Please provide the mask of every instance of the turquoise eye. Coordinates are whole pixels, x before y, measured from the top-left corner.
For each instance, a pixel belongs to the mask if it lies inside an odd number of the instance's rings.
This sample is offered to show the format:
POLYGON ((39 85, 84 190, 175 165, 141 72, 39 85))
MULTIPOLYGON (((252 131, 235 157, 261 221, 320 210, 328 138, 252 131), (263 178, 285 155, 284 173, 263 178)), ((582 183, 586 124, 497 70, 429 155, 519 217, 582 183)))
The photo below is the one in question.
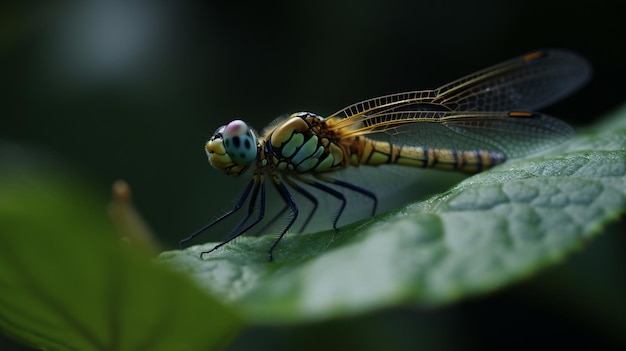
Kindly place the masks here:
POLYGON ((256 160, 257 154, 257 145, 255 133, 246 123, 240 120, 234 120, 225 126, 222 131, 225 150, 233 161, 238 164, 243 166, 252 164, 256 160))

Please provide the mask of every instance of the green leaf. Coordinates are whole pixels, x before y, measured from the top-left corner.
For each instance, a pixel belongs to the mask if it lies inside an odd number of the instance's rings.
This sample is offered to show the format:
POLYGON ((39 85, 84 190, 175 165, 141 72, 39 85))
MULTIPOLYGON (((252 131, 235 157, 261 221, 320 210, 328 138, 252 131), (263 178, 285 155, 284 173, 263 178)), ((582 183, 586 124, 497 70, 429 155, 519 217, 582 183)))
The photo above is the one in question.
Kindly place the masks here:
POLYGON ((301 235, 286 235, 274 252, 274 262, 267 262, 267 251, 276 237, 242 238, 200 259, 200 253, 211 249, 215 242, 161 254, 158 260, 189 274, 210 293, 229 304, 235 305, 252 321, 270 323, 316 320, 359 314, 407 303, 423 306, 441 305, 471 296, 488 293, 529 276, 541 269, 563 260, 566 255, 580 248, 608 222, 616 219, 626 207, 626 109, 621 109, 612 119, 597 128, 581 131, 569 142, 544 154, 510 161, 491 170, 469 178, 443 193, 385 214, 355 223, 340 230, 301 235))
POLYGON ((146 257, 133 253, 116 240, 116 233, 106 215, 105 201, 99 201, 92 190, 73 177, 49 164, 42 168, 41 161, 24 162, 33 155, 9 144, 0 144, 0 275, 0 329, 6 334, 30 346, 50 350, 205 350, 222 348, 241 326, 240 319, 229 309, 197 288, 188 278, 156 265, 146 257))

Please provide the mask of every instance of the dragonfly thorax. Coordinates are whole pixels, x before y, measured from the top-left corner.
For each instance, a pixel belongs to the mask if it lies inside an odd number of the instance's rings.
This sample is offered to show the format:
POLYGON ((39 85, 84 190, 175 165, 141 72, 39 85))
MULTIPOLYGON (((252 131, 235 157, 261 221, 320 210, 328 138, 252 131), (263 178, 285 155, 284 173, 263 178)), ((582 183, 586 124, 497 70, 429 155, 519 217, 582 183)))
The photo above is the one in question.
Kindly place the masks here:
POLYGON ((328 128, 334 121, 325 119, 313 113, 307 112, 299 112, 291 115, 279 125, 272 129, 267 139, 267 146, 271 156, 267 158, 279 172, 292 173, 319 173, 344 168, 347 164, 349 139, 342 140, 346 145, 339 144, 341 138, 328 128))
POLYGON ((206 143, 205 148, 209 161, 214 167, 223 171, 228 175, 237 176, 245 172, 249 167, 256 160, 258 152, 257 137, 255 132, 244 121, 238 120, 234 120, 226 125, 222 126, 216 130, 212 137, 206 143))

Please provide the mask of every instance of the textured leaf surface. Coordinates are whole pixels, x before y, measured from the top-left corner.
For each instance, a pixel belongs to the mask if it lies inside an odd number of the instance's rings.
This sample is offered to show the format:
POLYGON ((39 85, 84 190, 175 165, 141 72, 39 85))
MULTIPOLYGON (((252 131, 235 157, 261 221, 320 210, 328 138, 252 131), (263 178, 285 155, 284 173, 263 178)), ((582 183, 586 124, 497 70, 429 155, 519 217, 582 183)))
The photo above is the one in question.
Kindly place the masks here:
POLYGON ((443 193, 385 214, 350 225, 337 232, 331 231, 302 235, 287 235, 274 253, 274 262, 267 262, 267 252, 275 238, 271 235, 258 238, 244 238, 200 259, 200 252, 211 249, 216 243, 195 246, 185 250, 163 253, 158 260, 187 272, 215 296, 238 307, 253 320, 268 322, 300 321, 350 315, 400 304, 439 305, 465 297, 489 292, 526 277, 542 268, 558 262, 602 230, 604 224, 617 218, 626 209, 626 109, 596 129, 581 131, 569 142, 544 154, 508 162, 491 170, 469 178, 443 193))
POLYGON ((134 255, 117 242, 115 232, 106 216, 104 201, 94 201, 93 192, 76 180, 54 170, 49 164, 44 168, 24 164, 28 154, 11 145, 3 144, 0 148, 0 307, 0 327, 2 332, 31 346, 49 350, 203 350, 222 348, 241 326, 239 319, 223 305, 206 295, 186 278, 155 265, 146 257, 134 255))

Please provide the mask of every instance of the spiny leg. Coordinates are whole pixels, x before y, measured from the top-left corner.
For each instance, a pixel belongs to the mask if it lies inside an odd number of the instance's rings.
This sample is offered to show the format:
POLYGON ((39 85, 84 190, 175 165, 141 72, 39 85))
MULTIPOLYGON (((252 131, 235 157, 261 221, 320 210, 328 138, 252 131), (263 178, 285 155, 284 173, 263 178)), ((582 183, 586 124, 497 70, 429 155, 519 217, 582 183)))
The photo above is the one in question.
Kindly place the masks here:
POLYGON ((298 209, 296 204, 292 198, 288 190, 284 184, 276 174, 272 174, 272 181, 275 187, 283 199, 283 200, 291 210, 293 214, 293 216, 287 225, 282 231, 276 241, 274 242, 269 251, 269 258, 271 262, 273 259, 273 251, 285 234, 293 224, 297 218, 298 214, 298 209))
MULTIPOLYGON (((252 215, 256 207, 257 197, 259 190, 257 189, 264 181, 264 177, 261 173, 258 176, 260 180, 256 186, 255 191, 253 191, 250 201, 248 205, 248 210, 246 216, 240 220, 238 224, 232 229, 226 238, 229 238, 234 235, 234 233, 240 232, 241 228, 245 225, 252 215)), ((261 196, 264 196, 263 192, 261 196)), ((257 220, 255 223, 259 222, 257 220)), ((257 175, 254 176, 257 177, 257 175)))
POLYGON ((344 210, 346 206, 347 202, 345 196, 340 192, 314 180, 297 175, 296 174, 296 179, 306 184, 310 185, 319 189, 331 195, 341 201, 341 205, 333 222, 333 228, 337 231, 337 224, 340 216, 344 210))
POLYGON ((303 232, 306 227, 312 218, 316 211, 318 206, 318 201, 316 197, 301 187, 290 178, 285 176, 284 181, 299 193, 305 197, 313 204, 313 208, 305 220, 299 231, 300 233, 303 232))
MULTIPOLYGON (((360 187, 353 184, 327 177, 317 173, 313 173, 313 176, 318 179, 325 182, 346 188, 359 193, 365 196, 370 198, 373 202, 372 215, 373 217, 375 215, 378 201, 376 194, 370 191, 360 187)), ((338 218, 341 214, 340 212, 338 218)))
MULTIPOLYGON (((290 178, 286 176, 282 178, 286 183, 299 193, 305 197, 313 203, 313 207, 299 231, 299 233, 303 232, 306 227, 310 221, 317 209, 318 205, 318 200, 310 193, 301 187, 290 178)), ((254 234, 257 235, 268 229, 267 228, 271 225, 277 221, 289 208, 289 204, 285 204, 283 208, 257 232, 254 234)))
MULTIPOLYGON (((254 177, 248 184, 232 209, 213 221, 207 224, 187 237, 179 241, 179 248, 182 250, 184 244, 194 238, 214 225, 238 211, 243 205, 248 197, 253 186, 256 182, 254 177)), ((258 192, 258 187, 255 187, 255 193, 258 192)))
POLYGON ((254 236, 258 236, 262 233, 267 230, 269 226, 276 222, 289 208, 289 207, 290 206, 286 205, 268 221, 256 232, 255 232, 254 236))
MULTIPOLYGON (((238 237, 244 233, 263 219, 265 212, 265 184, 263 175, 256 176, 256 174, 254 178, 255 182, 255 186, 253 200, 256 200, 256 196, 260 189, 260 194, 261 196, 260 201, 259 212, 256 220, 249 225, 242 229, 240 224, 236 231, 231 231, 227 238, 217 245, 210 250, 201 252, 201 258, 206 254, 208 254, 223 246, 238 237)), ((250 207, 254 208, 254 205, 250 205, 250 207)), ((248 215, 246 218, 250 216, 248 215)))

